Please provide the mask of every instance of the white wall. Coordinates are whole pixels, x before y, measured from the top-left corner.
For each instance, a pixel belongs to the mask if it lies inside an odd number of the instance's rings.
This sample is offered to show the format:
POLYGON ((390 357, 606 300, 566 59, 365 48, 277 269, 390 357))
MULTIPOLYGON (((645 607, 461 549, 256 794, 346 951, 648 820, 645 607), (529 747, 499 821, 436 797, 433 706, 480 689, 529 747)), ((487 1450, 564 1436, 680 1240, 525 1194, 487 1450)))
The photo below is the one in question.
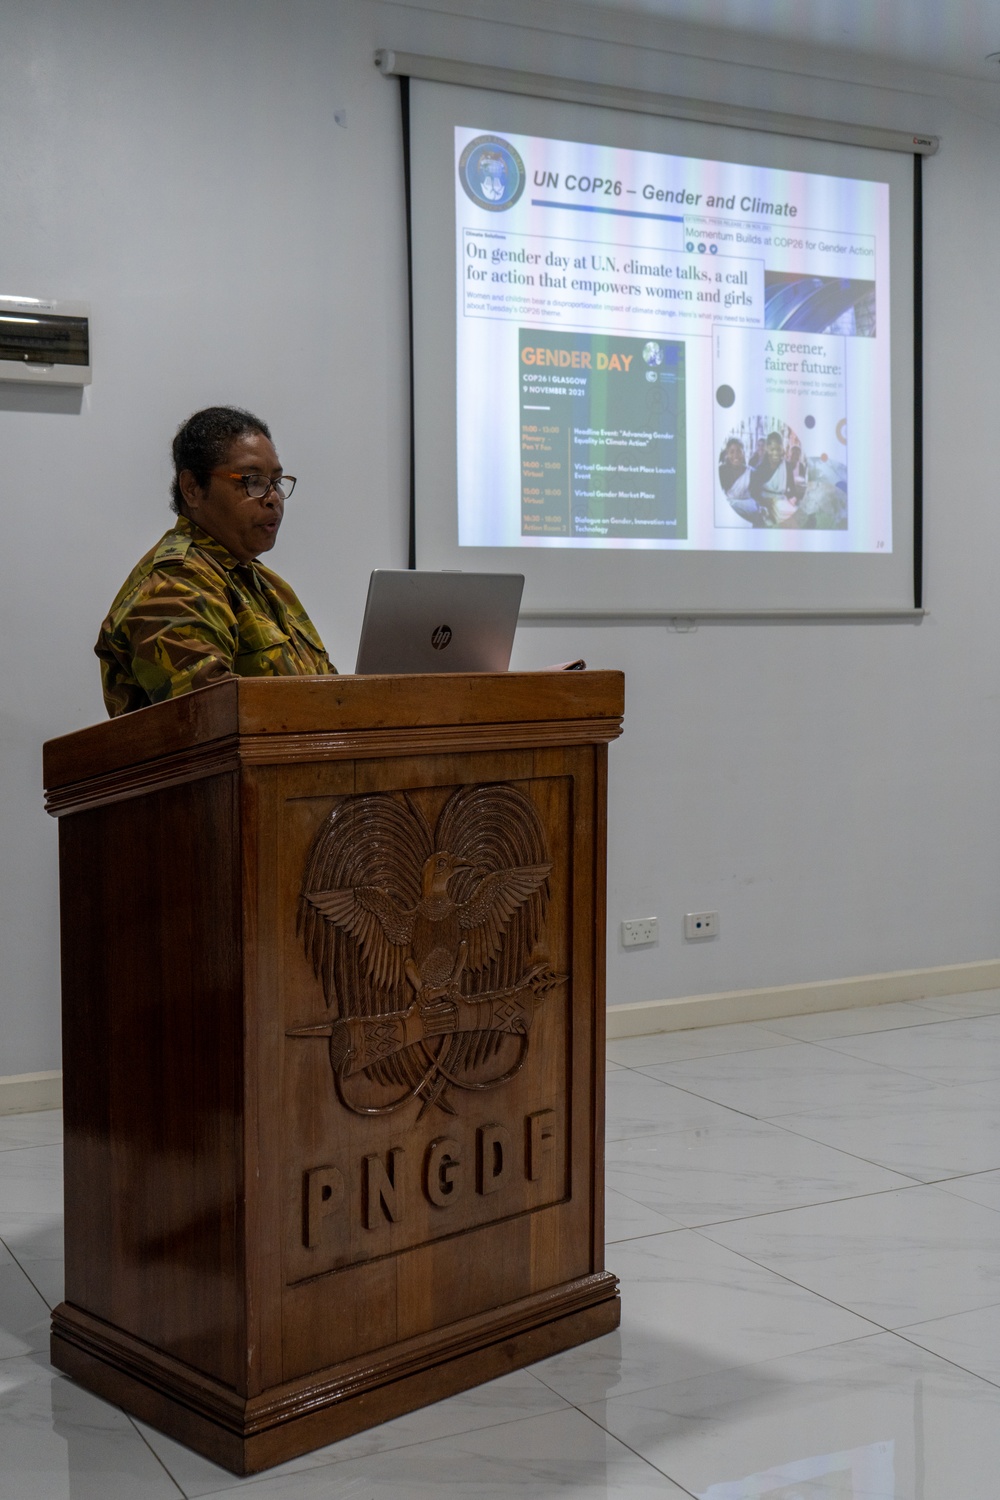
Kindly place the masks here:
POLYGON ((93 306, 94 384, 80 398, 0 385, 5 498, 0 619, 6 644, 0 706, 0 1075, 59 1066, 56 827, 41 811, 40 742, 104 716, 92 643, 111 597, 135 560, 168 525, 169 437, 186 413, 214 401, 245 403, 272 422, 283 461, 302 477, 273 561, 303 595, 336 659, 351 665, 369 568, 405 563, 406 464, 405 299, 397 86, 379 77, 370 59, 377 45, 942 133, 945 145, 925 170, 927 578, 931 616, 921 625, 711 625, 683 635, 659 626, 529 626, 520 633, 514 665, 531 666, 575 653, 628 671, 626 737, 612 749, 608 991, 611 1003, 996 957, 1000 697, 993 607, 1000 524, 992 443, 995 351, 1000 341, 990 253, 1000 236, 995 167, 1000 107, 987 87, 901 73, 876 64, 578 10, 554 0, 393 5, 345 0, 7 0, 0 14, 0 292, 84 298, 93 306), (621 952, 616 937, 621 917, 656 913, 662 921, 659 947, 621 952), (708 945, 683 944, 680 915, 691 908, 721 911, 721 937, 708 945))

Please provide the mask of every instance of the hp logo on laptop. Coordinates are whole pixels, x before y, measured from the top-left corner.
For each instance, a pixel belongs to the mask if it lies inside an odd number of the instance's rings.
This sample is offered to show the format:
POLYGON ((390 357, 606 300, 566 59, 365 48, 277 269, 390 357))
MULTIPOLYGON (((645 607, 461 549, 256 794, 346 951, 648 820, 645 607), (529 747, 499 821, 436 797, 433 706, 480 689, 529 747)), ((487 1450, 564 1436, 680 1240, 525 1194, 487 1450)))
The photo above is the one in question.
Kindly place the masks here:
POLYGON ((452 629, 446 625, 440 625, 434 629, 431 638, 432 645, 435 650, 442 650, 446 648, 452 639, 452 629))

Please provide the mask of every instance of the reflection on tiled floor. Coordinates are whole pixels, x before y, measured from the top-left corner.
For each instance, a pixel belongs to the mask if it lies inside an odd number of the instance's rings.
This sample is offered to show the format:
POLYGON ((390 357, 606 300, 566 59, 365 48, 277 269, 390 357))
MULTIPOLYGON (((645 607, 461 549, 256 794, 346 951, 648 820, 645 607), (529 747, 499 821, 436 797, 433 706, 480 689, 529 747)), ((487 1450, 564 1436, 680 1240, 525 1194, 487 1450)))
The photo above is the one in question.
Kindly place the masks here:
POLYGON ((612 1043, 608 1087, 608 1265, 622 1278, 623 1318, 620 1332, 242 1482, 53 1373, 46 1360, 48 1308, 62 1295, 59 1115, 0 1117, 0 1500, 152 1500, 246 1493, 254 1500, 465 1500, 692 1497, 702 1500, 999 1500, 1000 1474, 1000 991, 612 1043))

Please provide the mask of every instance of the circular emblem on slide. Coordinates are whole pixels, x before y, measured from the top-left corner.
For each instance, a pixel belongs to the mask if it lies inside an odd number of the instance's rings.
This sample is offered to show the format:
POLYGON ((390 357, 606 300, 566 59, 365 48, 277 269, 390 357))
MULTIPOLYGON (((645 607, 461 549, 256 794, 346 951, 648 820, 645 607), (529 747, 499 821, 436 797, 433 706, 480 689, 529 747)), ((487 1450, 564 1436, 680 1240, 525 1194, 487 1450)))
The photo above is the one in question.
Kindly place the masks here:
POLYGON ((433 630, 431 641, 432 645, 435 650, 442 650, 446 648, 452 639, 452 629, 446 625, 440 625, 433 630))
POLYGON ((459 164, 459 177, 466 194, 480 207, 493 212, 506 210, 519 200, 524 188, 525 176, 523 161, 515 149, 503 138, 493 135, 481 135, 472 140, 464 149, 459 164))

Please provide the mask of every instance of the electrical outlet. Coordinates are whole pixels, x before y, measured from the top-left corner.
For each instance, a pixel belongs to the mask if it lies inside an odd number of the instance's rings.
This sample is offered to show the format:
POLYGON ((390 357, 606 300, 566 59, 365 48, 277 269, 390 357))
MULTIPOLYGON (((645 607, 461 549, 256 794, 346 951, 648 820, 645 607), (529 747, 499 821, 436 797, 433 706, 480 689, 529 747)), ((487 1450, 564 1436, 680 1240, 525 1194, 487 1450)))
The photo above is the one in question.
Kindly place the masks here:
POLYGON ((632 946, 652 944, 658 942, 658 920, 655 916, 650 918, 625 920, 621 924, 621 940, 623 946, 632 946))
POLYGON ((718 912, 709 911, 707 912, 686 913, 684 917, 684 939, 693 940, 717 937, 719 930, 719 916, 718 912))

